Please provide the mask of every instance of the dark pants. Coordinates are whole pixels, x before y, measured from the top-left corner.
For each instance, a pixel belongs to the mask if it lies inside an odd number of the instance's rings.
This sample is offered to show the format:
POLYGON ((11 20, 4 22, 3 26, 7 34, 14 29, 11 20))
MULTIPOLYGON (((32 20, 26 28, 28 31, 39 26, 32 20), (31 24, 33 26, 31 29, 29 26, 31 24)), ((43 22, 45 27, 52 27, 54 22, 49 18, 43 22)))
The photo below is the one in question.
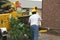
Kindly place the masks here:
POLYGON ((36 25, 31 25, 30 28, 32 33, 31 38, 31 40, 38 40, 38 26, 36 25))

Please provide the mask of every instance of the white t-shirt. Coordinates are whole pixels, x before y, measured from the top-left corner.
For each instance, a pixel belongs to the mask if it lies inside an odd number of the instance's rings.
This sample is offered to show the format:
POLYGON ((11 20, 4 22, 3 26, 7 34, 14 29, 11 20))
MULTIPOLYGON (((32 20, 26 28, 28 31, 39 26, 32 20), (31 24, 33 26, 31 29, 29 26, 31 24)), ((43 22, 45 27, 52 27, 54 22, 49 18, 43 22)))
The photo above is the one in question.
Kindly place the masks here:
POLYGON ((33 15, 29 17, 29 21, 30 25, 39 25, 39 22, 42 20, 40 15, 37 13, 35 14, 33 14, 33 15))

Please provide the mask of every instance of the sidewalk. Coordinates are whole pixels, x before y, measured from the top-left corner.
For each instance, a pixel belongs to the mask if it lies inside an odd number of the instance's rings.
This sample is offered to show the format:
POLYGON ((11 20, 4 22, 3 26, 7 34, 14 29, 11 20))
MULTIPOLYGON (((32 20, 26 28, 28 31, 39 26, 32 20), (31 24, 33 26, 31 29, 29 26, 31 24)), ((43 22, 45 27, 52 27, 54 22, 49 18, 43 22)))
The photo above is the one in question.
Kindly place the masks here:
POLYGON ((44 33, 39 33, 39 40, 60 40, 60 36, 53 35, 44 33))

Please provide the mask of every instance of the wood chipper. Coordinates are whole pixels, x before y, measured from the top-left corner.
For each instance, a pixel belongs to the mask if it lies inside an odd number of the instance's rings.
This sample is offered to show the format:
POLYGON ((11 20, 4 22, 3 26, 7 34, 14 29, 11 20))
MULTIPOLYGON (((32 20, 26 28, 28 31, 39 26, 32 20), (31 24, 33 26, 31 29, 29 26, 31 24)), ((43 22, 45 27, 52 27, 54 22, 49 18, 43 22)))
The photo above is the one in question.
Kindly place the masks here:
POLYGON ((9 1, 4 1, 0 0, 0 39, 5 40, 7 39, 7 29, 9 25, 9 15, 11 14, 4 14, 10 12, 8 10, 10 7, 9 6, 5 7, 4 4, 5 4, 9 1))
POLYGON ((10 21, 11 17, 17 18, 16 17, 17 13, 16 10, 15 12, 16 8, 15 4, 7 0, 0 0, 0 38, 2 38, 2 40, 7 40, 7 31, 10 30, 10 21), (14 7, 12 7, 13 4, 14 7))
POLYGON ((21 17, 24 15, 21 13, 17 13, 16 10, 16 4, 14 4, 14 3, 7 0, 3 1, 4 0, 0 1, 0 28, 5 27, 9 30, 10 29, 9 24, 11 16, 12 17, 16 18, 17 14, 20 18, 21 17), (12 6, 13 6, 13 7, 12 8, 12 6))

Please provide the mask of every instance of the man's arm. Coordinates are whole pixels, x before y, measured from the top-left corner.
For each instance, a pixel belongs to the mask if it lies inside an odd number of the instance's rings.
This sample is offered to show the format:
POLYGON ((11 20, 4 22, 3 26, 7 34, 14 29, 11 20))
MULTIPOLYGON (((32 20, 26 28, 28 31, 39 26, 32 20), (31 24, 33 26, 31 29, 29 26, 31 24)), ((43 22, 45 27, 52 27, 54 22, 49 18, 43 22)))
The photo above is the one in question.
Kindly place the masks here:
POLYGON ((41 22, 42 20, 41 15, 38 20, 39 22, 38 21, 39 26, 41 26, 41 22))

